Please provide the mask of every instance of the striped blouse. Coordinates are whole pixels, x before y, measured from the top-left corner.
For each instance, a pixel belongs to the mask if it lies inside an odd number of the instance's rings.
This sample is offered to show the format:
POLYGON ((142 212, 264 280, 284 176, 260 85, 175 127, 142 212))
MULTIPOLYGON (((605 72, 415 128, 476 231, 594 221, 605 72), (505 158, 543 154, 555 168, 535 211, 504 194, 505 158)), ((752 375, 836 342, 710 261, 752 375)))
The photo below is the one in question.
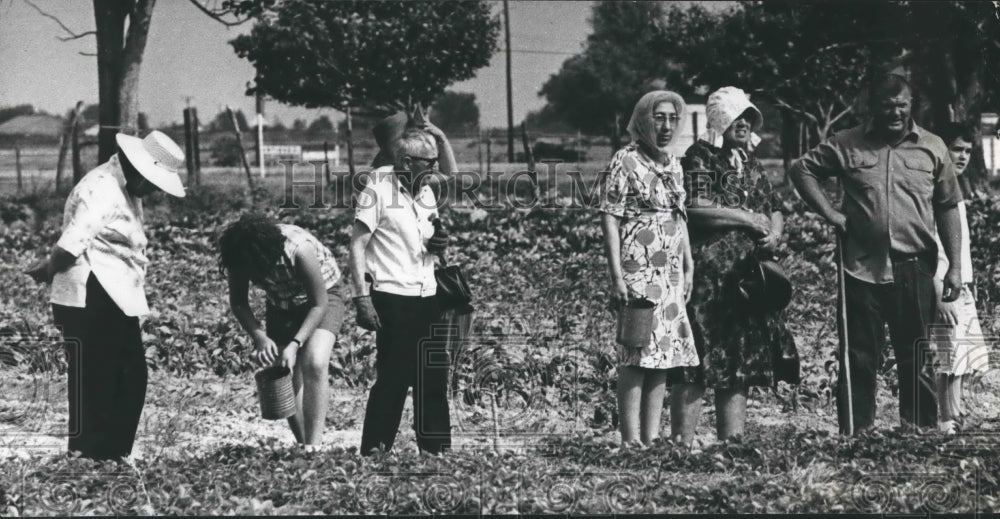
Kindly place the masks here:
POLYGON ((297 275, 295 260, 296 253, 302 247, 307 247, 316 253, 327 290, 333 288, 341 277, 341 272, 331 251, 307 231, 297 226, 288 224, 277 224, 285 238, 284 250, 277 263, 268 276, 260 282, 260 286, 266 293, 268 303, 282 309, 290 309, 308 302, 307 289, 297 275))

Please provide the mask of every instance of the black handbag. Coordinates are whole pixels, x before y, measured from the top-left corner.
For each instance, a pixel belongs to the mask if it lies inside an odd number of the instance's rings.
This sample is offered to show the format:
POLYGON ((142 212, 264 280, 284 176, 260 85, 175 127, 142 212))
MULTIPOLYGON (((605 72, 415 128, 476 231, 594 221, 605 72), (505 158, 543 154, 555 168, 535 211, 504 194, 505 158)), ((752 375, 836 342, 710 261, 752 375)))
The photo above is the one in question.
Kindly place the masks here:
POLYGON ((459 266, 448 265, 444 255, 439 255, 441 266, 434 271, 437 284, 437 297, 441 311, 456 309, 463 313, 471 312, 472 295, 467 281, 459 266))
POLYGON ((790 302, 793 290, 792 285, 781 267, 776 261, 762 257, 756 251, 749 254, 737 263, 728 280, 729 289, 737 301, 741 301, 748 307, 759 313, 767 313, 778 312, 784 309, 790 302))

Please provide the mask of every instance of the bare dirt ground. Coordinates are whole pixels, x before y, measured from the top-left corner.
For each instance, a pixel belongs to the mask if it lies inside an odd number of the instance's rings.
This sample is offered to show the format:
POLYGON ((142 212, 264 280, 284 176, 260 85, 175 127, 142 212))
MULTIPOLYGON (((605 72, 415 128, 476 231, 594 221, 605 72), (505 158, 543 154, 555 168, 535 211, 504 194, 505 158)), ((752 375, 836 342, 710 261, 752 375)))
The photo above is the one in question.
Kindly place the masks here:
MULTIPOLYGON (((151 371, 144 409, 133 454, 137 458, 150 458, 175 452, 209 452, 227 444, 255 445, 270 438, 290 446, 295 442, 284 420, 270 421, 261 419, 255 389, 251 376, 222 378, 209 374, 191 377, 178 377, 151 371)), ((0 372, 0 458, 57 455, 65 451, 67 410, 65 377, 7 369, 0 372)), ((556 436, 591 431, 597 439, 617 443, 618 432, 612 427, 592 428, 587 419, 592 410, 585 407, 573 413, 534 413, 523 408, 497 405, 497 424, 493 423, 491 410, 473 407, 452 399, 452 418, 455 449, 493 447, 495 439, 502 448, 522 450, 556 436)), ((748 404, 747 436, 779 435, 790 430, 820 430, 836 434, 836 416, 834 404, 804 402, 796 410, 786 409, 769 394, 752 394, 748 404)), ((332 387, 323 446, 349 448, 359 446, 368 388, 332 387)), ((991 371, 977 382, 968 400, 972 415, 968 422, 971 427, 996 422, 1000 413, 1000 371, 991 371)), ((879 394, 878 428, 892 428, 899 425, 895 398, 884 387, 879 394)), ((395 448, 416 450, 412 427, 412 404, 408 399, 395 448)), ((707 397, 696 443, 703 445, 713 444, 715 415, 707 397)), ((669 413, 663 413, 663 434, 669 432, 669 413)))

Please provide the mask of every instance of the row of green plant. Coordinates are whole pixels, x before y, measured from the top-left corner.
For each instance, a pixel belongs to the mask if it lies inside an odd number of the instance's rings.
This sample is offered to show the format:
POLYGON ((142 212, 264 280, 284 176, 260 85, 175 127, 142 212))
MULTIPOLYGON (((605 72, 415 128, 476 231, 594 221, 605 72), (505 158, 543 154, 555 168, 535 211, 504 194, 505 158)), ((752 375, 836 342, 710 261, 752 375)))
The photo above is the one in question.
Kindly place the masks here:
POLYGON ((959 439, 943 446, 936 437, 918 437, 898 431, 872 432, 852 439, 788 427, 771 434, 725 442, 694 453, 663 439, 644 449, 622 450, 584 433, 552 440, 535 452, 455 451, 440 457, 404 452, 362 459, 353 448, 314 452, 262 440, 258 445, 226 445, 202 457, 184 453, 126 464, 58 456, 41 465, 12 459, 0 475, 0 509, 10 515, 173 514, 431 514, 553 513, 568 514, 669 513, 813 513, 821 511, 894 513, 909 512, 941 513, 997 511, 999 454, 989 437, 959 439))

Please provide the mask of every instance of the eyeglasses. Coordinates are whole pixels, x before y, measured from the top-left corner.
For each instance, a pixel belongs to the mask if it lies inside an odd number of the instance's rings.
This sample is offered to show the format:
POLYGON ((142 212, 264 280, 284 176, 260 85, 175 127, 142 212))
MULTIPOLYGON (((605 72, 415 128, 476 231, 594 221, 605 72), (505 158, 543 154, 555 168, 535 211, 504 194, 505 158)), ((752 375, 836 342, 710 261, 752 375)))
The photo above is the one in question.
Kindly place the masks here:
POLYGON ((666 114, 658 113, 653 115, 654 122, 658 124, 668 123, 673 126, 675 126, 679 123, 680 117, 676 114, 666 114))
POLYGON ((427 167, 424 169, 433 169, 436 165, 438 161, 438 157, 428 158, 427 157, 411 156, 406 156, 412 160, 419 160, 423 161, 427 163, 427 167))

